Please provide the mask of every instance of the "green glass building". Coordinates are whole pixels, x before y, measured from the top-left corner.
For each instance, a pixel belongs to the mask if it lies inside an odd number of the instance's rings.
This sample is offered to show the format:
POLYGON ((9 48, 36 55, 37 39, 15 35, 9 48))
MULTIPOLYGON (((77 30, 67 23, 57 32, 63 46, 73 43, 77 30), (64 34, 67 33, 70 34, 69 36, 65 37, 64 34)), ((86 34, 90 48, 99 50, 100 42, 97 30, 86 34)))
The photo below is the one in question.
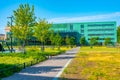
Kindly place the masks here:
POLYGON ((88 44, 89 44, 90 38, 93 37, 97 37, 100 39, 98 40, 101 45, 104 41, 104 39, 109 37, 114 45, 117 41, 117 35, 116 22, 114 21, 110 22, 90 22, 74 23, 63 23, 53 24, 51 29, 52 29, 56 32, 58 32, 59 31, 63 38, 64 37, 65 39, 66 35, 75 37, 77 45, 78 43, 79 45, 80 39, 83 35, 84 36, 88 44))

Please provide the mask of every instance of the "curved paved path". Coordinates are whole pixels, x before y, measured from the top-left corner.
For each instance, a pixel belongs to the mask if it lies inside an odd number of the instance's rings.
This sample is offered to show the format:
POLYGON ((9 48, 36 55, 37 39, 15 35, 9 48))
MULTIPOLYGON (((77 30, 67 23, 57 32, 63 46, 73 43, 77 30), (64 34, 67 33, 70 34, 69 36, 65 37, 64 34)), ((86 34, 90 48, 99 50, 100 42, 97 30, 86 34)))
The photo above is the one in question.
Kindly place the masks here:
POLYGON ((30 67, 28 67, 24 69, 20 72, 19 73, 15 73, 15 74, 9 77, 1 79, 4 80, 57 80, 57 79, 61 74, 64 69, 64 66, 65 68, 74 57, 77 52, 79 51, 79 47, 76 48, 72 48, 74 49, 68 51, 64 54, 63 54, 56 56, 52 57, 52 58, 38 64, 34 65, 30 67))

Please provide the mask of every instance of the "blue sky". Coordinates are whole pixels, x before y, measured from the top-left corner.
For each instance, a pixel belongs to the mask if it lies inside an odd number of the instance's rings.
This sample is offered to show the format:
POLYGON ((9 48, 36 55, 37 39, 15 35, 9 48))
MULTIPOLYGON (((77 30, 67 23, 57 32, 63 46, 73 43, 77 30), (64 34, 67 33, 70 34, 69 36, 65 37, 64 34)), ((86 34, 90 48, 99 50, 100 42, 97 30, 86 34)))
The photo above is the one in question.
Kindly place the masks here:
POLYGON ((119 6, 120 0, 0 0, 0 33, 4 33, 4 29, 6 25, 8 20, 7 17, 13 15, 13 10, 16 10, 19 6, 21 4, 29 3, 30 5, 34 5, 35 9, 35 13, 38 18, 45 18, 50 22, 57 23, 74 22, 87 22, 104 21, 116 21, 118 26, 119 24, 120 26, 120 4, 119 6))

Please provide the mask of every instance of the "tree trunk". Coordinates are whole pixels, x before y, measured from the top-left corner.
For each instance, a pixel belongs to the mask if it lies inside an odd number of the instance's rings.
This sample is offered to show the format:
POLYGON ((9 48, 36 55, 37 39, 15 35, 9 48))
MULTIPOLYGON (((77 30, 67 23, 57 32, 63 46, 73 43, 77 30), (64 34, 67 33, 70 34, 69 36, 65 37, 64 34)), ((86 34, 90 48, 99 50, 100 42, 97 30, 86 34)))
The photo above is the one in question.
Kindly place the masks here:
POLYGON ((41 51, 44 52, 44 42, 42 42, 41 51))
POLYGON ((54 45, 52 45, 51 49, 54 50, 54 45))
POLYGON ((91 44, 90 46, 91 50, 93 47, 91 44))
POLYGON ((58 46, 58 50, 60 50, 60 46, 58 46))
POLYGON ((23 53, 25 54, 26 52, 25 47, 26 41, 24 39, 23 43, 23 47, 22 45, 23 49, 23 53))
POLYGON ((66 45, 67 48, 69 48, 69 45, 66 45))

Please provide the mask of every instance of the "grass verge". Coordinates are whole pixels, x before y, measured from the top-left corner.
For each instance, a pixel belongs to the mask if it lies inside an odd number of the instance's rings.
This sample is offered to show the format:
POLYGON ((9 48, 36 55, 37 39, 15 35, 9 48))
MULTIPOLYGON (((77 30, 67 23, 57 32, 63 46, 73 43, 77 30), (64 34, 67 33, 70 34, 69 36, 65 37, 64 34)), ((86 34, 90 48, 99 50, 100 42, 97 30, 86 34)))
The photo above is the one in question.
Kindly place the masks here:
POLYGON ((61 80, 120 80, 120 49, 116 48, 112 48, 100 47, 95 47, 91 49, 92 48, 87 47, 83 47, 79 49, 81 50, 80 51, 74 59, 67 68, 66 68, 61 76, 61 80))

